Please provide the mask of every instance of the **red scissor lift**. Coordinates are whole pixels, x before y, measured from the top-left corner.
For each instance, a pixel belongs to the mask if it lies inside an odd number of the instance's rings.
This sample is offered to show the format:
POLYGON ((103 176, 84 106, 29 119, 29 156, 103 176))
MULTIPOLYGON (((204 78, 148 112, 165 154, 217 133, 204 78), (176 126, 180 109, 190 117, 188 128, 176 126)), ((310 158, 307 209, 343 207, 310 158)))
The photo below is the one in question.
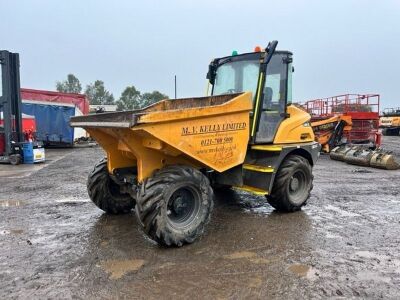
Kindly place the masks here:
POLYGON ((378 132, 379 124, 379 114, 380 98, 379 94, 346 94, 332 97, 318 99, 307 101, 304 105, 305 109, 310 113, 312 117, 311 121, 323 120, 338 115, 344 115, 351 116, 353 125, 351 131, 345 133, 348 143, 361 144, 371 143, 375 146, 379 146, 381 142, 380 133, 378 132))

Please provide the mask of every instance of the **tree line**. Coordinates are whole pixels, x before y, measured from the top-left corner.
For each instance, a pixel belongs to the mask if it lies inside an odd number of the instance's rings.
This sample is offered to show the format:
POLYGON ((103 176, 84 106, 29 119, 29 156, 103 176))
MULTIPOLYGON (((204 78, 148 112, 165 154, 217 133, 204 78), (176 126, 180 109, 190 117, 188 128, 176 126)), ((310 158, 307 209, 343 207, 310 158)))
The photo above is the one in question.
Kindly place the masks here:
MULTIPOLYGON (((113 94, 105 88, 104 82, 100 80, 96 80, 95 82, 87 85, 84 91, 84 93, 88 99, 91 105, 111 105, 116 104, 118 111, 138 109, 150 105, 163 99, 168 99, 168 96, 158 91, 148 92, 142 93, 132 85, 125 88, 121 94, 118 100, 115 100, 113 94)), ((73 74, 68 74, 66 80, 56 82, 56 90, 65 93, 82 93, 83 89, 79 79, 73 74)))

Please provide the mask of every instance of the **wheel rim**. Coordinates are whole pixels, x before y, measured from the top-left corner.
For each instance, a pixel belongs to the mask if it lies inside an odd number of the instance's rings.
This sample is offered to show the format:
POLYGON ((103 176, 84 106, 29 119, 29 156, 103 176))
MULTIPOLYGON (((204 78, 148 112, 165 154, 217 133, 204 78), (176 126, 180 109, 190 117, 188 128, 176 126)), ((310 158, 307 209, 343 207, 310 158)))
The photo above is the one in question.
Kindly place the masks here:
POLYGON ((200 196, 197 191, 191 188, 185 187, 176 189, 171 196, 168 201, 167 208, 167 215, 169 223, 173 226, 179 228, 185 227, 194 221, 200 209, 200 196))
POLYGON ((288 186, 288 189, 291 200, 293 202, 296 204, 300 204, 305 201, 305 199, 307 192, 307 186, 308 186, 306 174, 301 170, 296 170, 290 178, 288 186))

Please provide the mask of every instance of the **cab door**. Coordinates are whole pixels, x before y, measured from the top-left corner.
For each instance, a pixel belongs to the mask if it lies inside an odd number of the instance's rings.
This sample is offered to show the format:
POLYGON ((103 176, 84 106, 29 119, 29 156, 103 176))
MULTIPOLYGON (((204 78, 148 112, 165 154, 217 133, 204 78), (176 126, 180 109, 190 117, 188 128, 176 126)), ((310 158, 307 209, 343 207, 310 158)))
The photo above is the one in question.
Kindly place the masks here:
POLYGON ((262 103, 257 126, 255 138, 255 143, 257 144, 272 143, 281 122, 287 117, 286 108, 289 96, 291 99, 291 60, 292 62, 291 53, 287 52, 275 52, 267 66, 266 75, 262 96, 262 103))

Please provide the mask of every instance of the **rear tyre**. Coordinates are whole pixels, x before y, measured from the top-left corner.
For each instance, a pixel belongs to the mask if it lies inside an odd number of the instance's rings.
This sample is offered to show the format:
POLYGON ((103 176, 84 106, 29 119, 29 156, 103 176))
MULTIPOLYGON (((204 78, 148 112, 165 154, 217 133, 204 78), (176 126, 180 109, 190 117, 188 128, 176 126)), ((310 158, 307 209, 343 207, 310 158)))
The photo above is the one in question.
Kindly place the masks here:
POLYGON ((97 163, 94 168, 91 172, 88 177, 87 183, 87 187, 88 193, 90 198, 97 207, 110 214, 120 214, 129 213, 134 207, 134 199, 128 194, 124 194, 120 192, 120 186, 110 178, 107 167, 107 161, 108 160, 104 159, 97 163))
POLYGON ((313 178, 311 165, 308 160, 301 156, 295 155, 289 155, 284 161, 280 167, 276 175, 271 195, 267 196, 267 199, 270 205, 274 207, 277 211, 291 212, 300 210, 302 206, 304 206, 310 195, 313 186, 312 184, 313 178))
POLYGON ((187 166, 168 166, 156 172, 153 176, 146 179, 141 186, 138 192, 135 211, 145 233, 152 239, 161 245, 172 246, 181 246, 195 241, 204 231, 206 225, 209 221, 213 205, 213 191, 210 185, 209 179, 198 170, 187 166))

